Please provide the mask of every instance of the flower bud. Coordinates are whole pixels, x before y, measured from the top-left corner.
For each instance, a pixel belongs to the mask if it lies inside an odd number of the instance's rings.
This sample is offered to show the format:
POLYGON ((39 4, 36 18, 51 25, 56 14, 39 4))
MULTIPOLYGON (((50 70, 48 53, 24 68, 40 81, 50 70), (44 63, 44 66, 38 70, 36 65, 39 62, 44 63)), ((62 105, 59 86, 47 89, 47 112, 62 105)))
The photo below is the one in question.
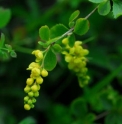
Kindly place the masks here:
POLYGON ((27 103, 30 105, 32 104, 32 100, 30 98, 27 103))
POLYGON ((83 52, 84 55, 88 55, 89 53, 90 52, 86 49, 84 49, 83 52))
POLYGON ((41 59, 39 60, 43 59, 43 55, 42 51, 38 51, 40 52, 36 52, 35 55, 37 58, 37 59, 41 59))
POLYGON ((76 41, 75 44, 75 46, 78 46, 82 44, 82 42, 80 41, 76 41))
POLYGON ((43 78, 41 76, 36 78, 36 83, 38 84, 42 84, 43 82, 43 78))
POLYGON ((30 90, 30 87, 28 86, 27 85, 24 89, 24 90, 27 94, 30 90))
POLYGON ((28 96, 33 97, 34 95, 34 93, 32 91, 28 93, 28 96))
POLYGON ((38 91, 38 86, 34 84, 31 88, 32 91, 34 92, 38 91))
POLYGON ((66 45, 67 45, 69 41, 68 42, 68 38, 64 38, 62 41, 63 44, 66 45))
POLYGON ((33 68, 32 71, 32 75, 35 76, 39 76, 40 74, 40 69, 36 68, 33 68))
POLYGON ((44 69, 41 71, 41 75, 44 77, 48 76, 48 72, 44 69))
POLYGON ((34 93, 34 96, 37 97, 39 96, 39 92, 38 91, 34 93))
POLYGON ((65 61, 68 62, 70 62, 72 60, 72 56, 68 55, 65 56, 65 61))
POLYGON ((24 100, 26 103, 29 99, 29 97, 27 95, 25 98, 24 96, 24 100))
POLYGON ((28 85, 32 85, 34 80, 33 78, 28 78, 26 81, 27 86, 28 85))
POLYGON ((25 110, 30 110, 30 108, 31 108, 29 104, 25 104, 24 107, 25 110))
POLYGON ((35 103, 36 101, 36 99, 34 98, 32 98, 32 103, 35 103))
POLYGON ((33 63, 30 63, 29 68, 28 66, 27 70, 30 70, 34 68, 39 68, 41 66, 37 63, 35 62, 31 62, 33 63))

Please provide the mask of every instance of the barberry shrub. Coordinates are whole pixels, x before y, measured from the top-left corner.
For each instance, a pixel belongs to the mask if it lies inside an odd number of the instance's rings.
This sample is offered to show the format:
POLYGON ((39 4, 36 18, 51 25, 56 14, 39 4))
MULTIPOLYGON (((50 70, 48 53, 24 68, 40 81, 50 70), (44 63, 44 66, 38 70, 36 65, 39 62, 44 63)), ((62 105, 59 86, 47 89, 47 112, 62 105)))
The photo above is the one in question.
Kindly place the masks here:
MULTIPOLYGON (((49 76, 48 75, 48 71, 50 71, 54 69, 57 63, 56 54, 59 53, 64 55, 64 59, 66 63, 67 61, 67 66, 70 70, 74 72, 78 79, 79 85, 81 87, 83 87, 89 83, 90 77, 88 74, 88 70, 87 65, 88 60, 87 56, 89 52, 87 49, 83 48, 83 42, 75 39, 75 35, 81 35, 79 36, 85 35, 88 31, 90 27, 90 23, 88 19, 97 9, 99 14, 104 16, 110 13, 111 9, 111 5, 110 0, 105 0, 107 1, 101 0, 90 0, 90 1, 98 4, 96 8, 92 11, 85 17, 83 18, 79 18, 80 12, 81 11, 77 10, 70 15, 69 19, 69 23, 68 21, 69 28, 66 26, 62 24, 58 24, 54 25, 51 29, 46 25, 41 27, 39 30, 40 41, 38 42, 39 44, 44 50, 35 50, 31 53, 35 55, 36 58, 34 63, 33 61, 26 70, 31 70, 31 73, 29 78, 27 79, 26 84, 27 84, 24 90, 27 94, 28 95, 24 97, 24 107, 27 111, 34 107, 34 104, 36 101, 35 97, 39 96, 40 85, 43 81, 43 77, 49 76)), ((121 9, 119 5, 118 7, 116 2, 113 2, 113 12, 114 18, 116 18, 122 14, 121 9), (115 8, 116 6, 119 10, 115 13, 115 8)))
MULTIPOLYGON (((58 61, 57 60, 57 53, 59 57, 60 55, 61 60, 65 61, 68 69, 73 72, 76 77, 80 87, 84 89, 84 93, 83 97, 77 98, 72 102, 68 110, 69 114, 68 116, 66 109, 59 105, 55 106, 55 109, 62 109, 61 114, 69 119, 66 123, 64 117, 60 123, 79 124, 86 124, 84 123, 90 124, 95 123, 96 120, 105 116, 105 124, 120 124, 122 121, 121 119, 122 115, 121 113, 122 109, 122 104, 121 106, 122 100, 121 96, 112 87, 108 85, 113 78, 122 70, 122 64, 112 72, 101 81, 93 87, 91 88, 88 87, 90 80, 90 76, 88 70, 87 63, 91 61, 88 56, 90 51, 86 46, 85 42, 80 40, 76 38, 76 35, 83 36, 89 31, 90 27, 89 17, 97 10, 99 14, 103 16, 107 15, 111 16, 111 12, 115 19, 122 15, 122 2, 119 0, 88 0, 95 4, 96 8, 92 11, 85 17, 80 17, 80 12, 81 11, 77 10, 72 13, 69 18, 68 27, 63 24, 57 24, 50 28, 46 25, 40 27, 39 32, 40 41, 38 41, 38 45, 42 48, 40 49, 36 49, 32 51, 32 55, 36 58, 29 65, 27 68, 28 71, 30 71, 30 75, 26 81, 26 85, 24 89, 25 94, 24 101, 24 109, 29 110, 34 107, 37 100, 36 98, 39 97, 39 92, 43 83, 45 78, 47 77, 49 72, 53 70, 56 66, 58 61), (104 112, 97 116, 96 113, 100 112, 104 112), (93 109, 90 113, 88 110, 88 108, 93 109), (106 86, 106 90, 102 88, 106 86)), ((4 43, 5 41, 5 36, 1 32, 0 45, 0 57, 8 56, 8 52, 12 57, 16 57, 16 54, 10 45, 4 43)), ((10 19, 11 11, 7 9, 0 8, 0 29, 6 26, 10 19)), ((54 123, 50 118, 52 124, 59 123, 60 116, 55 111, 54 115, 55 121, 54 123)), ((24 120, 20 123, 22 124, 30 122, 37 123, 31 118, 27 118, 27 120, 24 120)))

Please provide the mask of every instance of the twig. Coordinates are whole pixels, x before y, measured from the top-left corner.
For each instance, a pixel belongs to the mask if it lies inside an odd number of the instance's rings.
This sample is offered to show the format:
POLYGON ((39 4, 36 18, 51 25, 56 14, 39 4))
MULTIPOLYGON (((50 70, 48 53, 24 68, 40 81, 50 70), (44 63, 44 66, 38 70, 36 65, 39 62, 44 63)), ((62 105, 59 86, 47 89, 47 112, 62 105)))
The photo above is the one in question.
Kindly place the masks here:
POLYGON ((88 14, 85 18, 86 19, 87 19, 97 10, 98 6, 88 14))
POLYGON ((102 118, 110 113, 110 111, 106 111, 97 116, 95 120, 98 120, 102 118))

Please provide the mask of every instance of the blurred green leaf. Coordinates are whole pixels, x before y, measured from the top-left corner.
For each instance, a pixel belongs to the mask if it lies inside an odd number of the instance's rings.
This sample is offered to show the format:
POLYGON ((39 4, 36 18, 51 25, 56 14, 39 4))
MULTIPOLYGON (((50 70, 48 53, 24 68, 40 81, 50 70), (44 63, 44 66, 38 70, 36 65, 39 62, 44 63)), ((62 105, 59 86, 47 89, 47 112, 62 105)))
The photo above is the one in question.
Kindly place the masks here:
POLYGON ((69 21, 69 26, 70 28, 74 27, 75 23, 74 21, 70 22, 69 21))
POLYGON ((0 48, 2 48, 4 44, 5 40, 5 36, 2 32, 1 34, 0 44, 0 48))
POLYGON ((69 23, 73 21, 74 20, 79 16, 80 12, 81 11, 77 10, 76 11, 72 13, 69 19, 69 23))
POLYGON ((11 51, 12 50, 12 46, 8 44, 5 44, 5 47, 9 50, 7 51, 11 51))
POLYGON ((120 114, 116 112, 111 112, 113 113, 108 114, 105 119, 105 124, 121 124, 122 122, 122 114, 120 114))
POLYGON ((52 47, 54 51, 54 52, 58 53, 62 51, 62 47, 58 44, 55 43, 52 47))
POLYGON ((46 52, 48 53, 45 53, 44 64, 44 68, 49 71, 53 70, 55 67, 57 63, 56 55, 53 53, 51 48, 48 48, 50 49, 46 52))
POLYGON ((110 83, 111 83, 111 82, 118 74, 122 69, 122 65, 121 65, 113 71, 102 80, 96 84, 93 88, 91 88, 90 94, 93 94, 91 95, 95 94, 101 90, 99 89, 103 89, 102 88, 110 83))
POLYGON ((48 26, 46 25, 44 26, 42 26, 39 30, 39 35, 41 39, 41 40, 46 41, 48 41, 50 37, 50 31, 48 26))
POLYGON ((61 104, 54 104, 53 107, 52 105, 50 110, 49 108, 48 115, 48 119, 49 117, 48 122, 49 120, 48 124, 71 124, 72 120, 73 120, 69 112, 69 108, 61 104))
POLYGON ((76 8, 80 5, 78 4, 81 4, 81 2, 85 1, 83 0, 71 0, 69 4, 71 5, 71 7, 76 8))
POLYGON ((91 2, 96 3, 100 3, 104 1, 105 0, 88 0, 91 2))
POLYGON ((79 18, 79 20, 78 18, 74 27, 74 32, 79 35, 84 35, 86 32, 87 34, 87 32, 89 29, 89 21, 87 19, 83 18, 79 18))
POLYGON ((86 116, 86 120, 90 121, 88 122, 92 122, 96 119, 96 115, 92 113, 90 113, 86 116))
POLYGON ((6 26, 10 20, 11 16, 11 12, 10 9, 5 9, 1 7, 0 10, 0 28, 2 28, 6 26))
POLYGON ((21 124, 37 124, 35 119, 32 117, 27 117, 20 122, 18 123, 21 124))
MULTIPOLYGON (((84 124, 83 120, 79 119, 78 121, 78 119, 76 120, 71 124, 84 124)), ((87 124, 89 124, 88 122, 87 124)))
POLYGON ((81 98, 78 98, 74 100, 71 105, 71 113, 77 117, 80 118, 85 117, 87 113, 87 106, 85 100, 81 98))
POLYGON ((75 42, 75 38, 74 34, 70 34, 72 35, 68 36, 69 44, 70 48, 71 46, 72 48, 75 42))
POLYGON ((122 15, 122 1, 118 0, 113 0, 113 11, 112 9, 114 17, 115 18, 116 18, 122 15))
POLYGON ((99 14, 102 15, 106 15, 110 12, 111 8, 110 1, 108 0, 109 1, 105 1, 99 4, 98 11, 99 14))
POLYGON ((17 56, 16 52, 13 50, 10 52, 10 56, 14 58, 18 57, 17 56))

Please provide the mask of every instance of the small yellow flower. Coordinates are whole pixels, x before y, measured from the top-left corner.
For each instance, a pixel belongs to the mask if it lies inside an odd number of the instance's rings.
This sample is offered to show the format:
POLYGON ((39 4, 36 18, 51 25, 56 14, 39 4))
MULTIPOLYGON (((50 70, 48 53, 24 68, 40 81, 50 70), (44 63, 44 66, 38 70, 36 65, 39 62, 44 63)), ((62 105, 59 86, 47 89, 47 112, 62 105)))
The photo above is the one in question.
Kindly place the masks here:
POLYGON ((26 81, 27 86, 28 85, 32 85, 34 81, 34 79, 32 78, 28 78, 26 81))
POLYGON ((25 104, 24 107, 25 110, 30 110, 31 108, 29 104, 25 104))
POLYGON ((38 91, 38 87, 35 83, 31 88, 32 91, 34 92, 38 91))
POLYGON ((72 56, 69 54, 65 56, 65 60, 66 62, 70 62, 72 60, 72 56))
POLYGON ((44 69, 41 71, 41 75, 44 77, 48 76, 48 72, 44 69))
POLYGON ((62 41, 63 44, 66 45, 67 45, 69 41, 68 42, 68 38, 64 38, 62 41))
POLYGON ((43 78, 40 76, 36 78, 36 83, 38 84, 42 84, 43 82, 43 78))
POLYGON ((39 92, 38 91, 34 93, 34 96, 37 97, 39 96, 39 92))
POLYGON ((31 53, 33 54, 37 57, 36 58, 40 60, 43 59, 43 55, 42 51, 38 50, 35 50, 31 53))
POLYGON ((76 41, 75 44, 75 46, 78 46, 82 44, 82 42, 80 41, 76 41))
POLYGON ((86 48, 85 50, 82 46, 81 47, 82 43, 81 41, 77 41, 75 42, 73 47, 70 47, 68 43, 68 38, 64 38, 62 41, 63 44, 65 45, 64 50, 63 52, 62 50, 62 54, 64 54, 65 58, 65 60, 68 64, 68 68, 76 73, 76 75, 78 78, 79 83, 80 81, 79 85, 82 86, 86 85, 88 83, 89 79, 87 75, 87 70, 86 66, 87 58, 85 57, 89 52, 86 48))
POLYGON ((32 62, 27 69, 28 70, 30 70, 34 68, 40 68, 40 65, 38 63, 34 62, 32 62))
POLYGON ((29 98, 30 97, 33 97, 34 95, 34 93, 32 91, 28 93, 29 98))
POLYGON ((27 85, 24 89, 24 90, 27 94, 30 90, 30 87, 28 86, 27 85))
POLYGON ((29 99, 28 95, 27 97, 26 95, 24 98, 24 102, 25 100, 27 102, 29 99))
POLYGON ((43 77, 42 79, 41 75, 44 77, 48 76, 48 72, 44 69, 43 69, 42 65, 43 59, 43 52, 39 50, 35 50, 31 53, 34 54, 36 58, 35 62, 30 63, 28 68, 27 69, 27 70, 31 70, 30 78, 27 78, 26 83, 27 84, 25 88, 24 87, 24 91, 28 94, 25 98, 24 96, 24 108, 27 110, 31 110, 29 109, 34 108, 34 104, 36 101, 35 97, 38 97, 39 95, 39 91, 41 87, 40 84, 44 83, 43 82, 43 77))
POLYGON ((33 76, 39 76, 40 74, 40 69, 39 69, 35 67, 36 68, 31 69, 33 70, 31 71, 33 76))

